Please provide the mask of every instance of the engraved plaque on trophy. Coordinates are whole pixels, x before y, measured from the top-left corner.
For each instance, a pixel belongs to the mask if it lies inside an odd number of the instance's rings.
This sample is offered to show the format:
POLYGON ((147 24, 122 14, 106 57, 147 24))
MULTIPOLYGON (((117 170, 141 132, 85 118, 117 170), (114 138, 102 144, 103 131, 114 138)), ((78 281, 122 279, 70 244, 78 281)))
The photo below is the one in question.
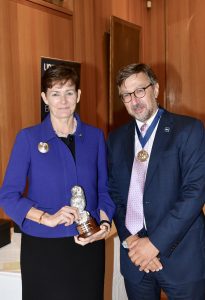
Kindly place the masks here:
POLYGON ((72 195, 70 202, 72 207, 77 207, 80 215, 80 217, 78 221, 76 221, 77 227, 77 229, 79 233, 79 237, 85 238, 90 236, 100 230, 100 228, 96 222, 96 220, 90 216, 89 212, 85 210, 86 204, 85 196, 82 187, 76 185, 72 187, 71 191, 72 195))

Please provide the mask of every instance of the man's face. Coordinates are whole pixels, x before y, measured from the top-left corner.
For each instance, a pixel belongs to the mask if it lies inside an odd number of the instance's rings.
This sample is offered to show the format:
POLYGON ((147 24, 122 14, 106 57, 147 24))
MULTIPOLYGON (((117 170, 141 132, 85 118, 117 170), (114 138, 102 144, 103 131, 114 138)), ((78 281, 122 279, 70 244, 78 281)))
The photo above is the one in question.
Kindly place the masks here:
MULTIPOLYGON (((125 106, 129 114, 139 121, 144 122, 146 121, 156 112, 157 108, 157 104, 156 99, 158 95, 159 90, 159 86, 157 82, 155 85, 152 85, 148 87, 145 91, 145 95, 141 98, 137 98, 133 93, 131 96, 131 101, 127 103, 124 103, 125 106)), ((120 95, 128 93, 132 93, 137 89, 147 87, 150 83, 150 81, 148 77, 142 72, 140 73, 131 75, 131 76, 127 78, 124 82, 119 88, 119 93, 120 95)))

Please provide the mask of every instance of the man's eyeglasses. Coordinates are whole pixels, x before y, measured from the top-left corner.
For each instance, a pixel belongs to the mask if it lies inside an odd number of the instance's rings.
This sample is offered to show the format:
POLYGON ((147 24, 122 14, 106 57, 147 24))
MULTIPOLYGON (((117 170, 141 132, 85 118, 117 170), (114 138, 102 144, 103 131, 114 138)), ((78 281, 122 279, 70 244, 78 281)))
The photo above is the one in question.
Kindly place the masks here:
POLYGON ((130 93, 125 93, 120 95, 121 98, 124 103, 128 103, 130 102, 132 98, 132 94, 133 94, 135 98, 142 98, 144 97, 146 93, 146 89, 154 84, 151 83, 150 84, 143 88, 137 88, 134 92, 130 93))

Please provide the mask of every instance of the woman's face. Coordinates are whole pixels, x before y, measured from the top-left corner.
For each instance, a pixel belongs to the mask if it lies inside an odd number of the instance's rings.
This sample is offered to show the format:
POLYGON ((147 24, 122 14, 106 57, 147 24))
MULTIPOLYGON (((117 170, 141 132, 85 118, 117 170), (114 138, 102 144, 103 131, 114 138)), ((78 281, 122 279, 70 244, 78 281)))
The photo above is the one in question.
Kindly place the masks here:
POLYGON ((61 83, 56 83, 52 88, 48 88, 47 92, 46 93, 42 92, 41 95, 43 99, 43 100, 49 107, 50 113, 52 117, 59 119, 67 119, 73 116, 74 113, 76 108, 77 103, 80 101, 80 96, 81 92, 80 90, 76 91, 75 86, 71 81, 67 81, 64 85, 59 84, 61 83))

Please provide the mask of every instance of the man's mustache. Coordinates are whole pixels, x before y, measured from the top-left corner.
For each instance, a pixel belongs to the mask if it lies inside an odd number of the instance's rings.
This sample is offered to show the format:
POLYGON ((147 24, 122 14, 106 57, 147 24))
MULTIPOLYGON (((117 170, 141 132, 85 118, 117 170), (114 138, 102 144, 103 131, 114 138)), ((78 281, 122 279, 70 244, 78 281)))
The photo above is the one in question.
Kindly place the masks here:
POLYGON ((144 108, 144 105, 142 103, 138 103, 133 105, 132 104, 132 109, 139 109, 144 108))

